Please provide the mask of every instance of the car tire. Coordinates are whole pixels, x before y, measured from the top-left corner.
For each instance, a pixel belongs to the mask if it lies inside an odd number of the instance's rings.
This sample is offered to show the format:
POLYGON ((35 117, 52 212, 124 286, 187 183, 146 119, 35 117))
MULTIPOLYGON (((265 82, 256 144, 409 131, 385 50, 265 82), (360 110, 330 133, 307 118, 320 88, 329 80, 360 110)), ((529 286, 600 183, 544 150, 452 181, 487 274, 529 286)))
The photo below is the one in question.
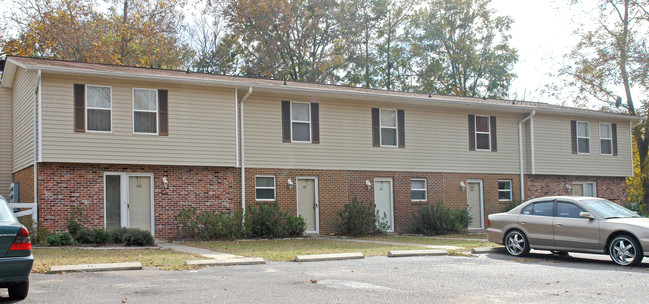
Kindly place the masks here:
POLYGON ((29 281, 24 281, 15 284, 9 287, 8 290, 9 298, 13 300, 21 300, 26 298, 28 294, 29 286, 29 281))
POLYGON ((504 243, 507 251, 510 255, 515 256, 524 256, 528 254, 530 250, 529 242, 527 238, 523 232, 519 230, 511 230, 506 234, 504 243))
POLYGON ((608 247, 609 254, 612 260, 617 264, 621 266, 636 266, 640 264, 643 258, 643 252, 641 247, 637 240, 632 236, 624 234, 625 235, 619 235, 615 237, 609 242, 608 247))

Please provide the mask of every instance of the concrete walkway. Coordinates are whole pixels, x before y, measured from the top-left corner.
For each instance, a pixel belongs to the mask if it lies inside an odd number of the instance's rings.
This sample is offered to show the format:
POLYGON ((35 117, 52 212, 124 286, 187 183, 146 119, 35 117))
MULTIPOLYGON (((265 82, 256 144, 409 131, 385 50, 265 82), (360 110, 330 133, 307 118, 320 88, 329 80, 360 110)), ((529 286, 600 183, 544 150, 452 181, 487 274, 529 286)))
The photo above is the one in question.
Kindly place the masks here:
POLYGON ((172 243, 161 241, 157 241, 157 245, 162 248, 167 249, 171 249, 175 251, 191 254, 199 255, 206 258, 219 260, 230 259, 244 258, 243 256, 231 254, 227 253, 217 252, 211 250, 195 247, 187 246, 176 243, 172 243))

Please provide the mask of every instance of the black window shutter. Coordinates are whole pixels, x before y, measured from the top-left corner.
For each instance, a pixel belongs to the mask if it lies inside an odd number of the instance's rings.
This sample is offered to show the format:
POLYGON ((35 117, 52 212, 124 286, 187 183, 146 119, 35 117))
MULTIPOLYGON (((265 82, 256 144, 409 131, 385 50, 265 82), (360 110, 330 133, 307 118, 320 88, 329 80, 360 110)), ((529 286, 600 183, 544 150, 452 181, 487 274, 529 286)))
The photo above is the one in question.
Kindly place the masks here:
POLYGON ((469 140, 469 150, 471 151, 475 151, 475 115, 469 113, 468 118, 469 140))
POLYGON ((311 106, 311 133, 312 143, 314 144, 318 144, 320 143, 319 132, 319 104, 312 101, 311 106))
POLYGON ((283 142, 291 142, 291 128, 290 105, 290 101, 282 101, 282 138, 283 142))
POLYGON ((572 154, 577 154, 577 144, 576 125, 576 120, 571 120, 570 124, 571 126, 571 138, 572 154))
POLYGON ((380 145, 380 127, 379 108, 372 108, 372 139, 373 147, 379 147, 380 145))
POLYGON ((159 114, 159 136, 169 136, 168 123, 168 90, 158 90, 159 114))
POLYGON ((398 147, 401 148, 405 148, 405 113, 403 109, 399 109, 398 111, 397 109, 398 130, 398 147))
POLYGON ((496 116, 490 116, 490 123, 491 143, 491 151, 493 152, 497 152, 497 135, 496 120, 496 116))
POLYGON ((612 123, 611 125, 612 137, 612 146, 613 152, 612 150, 613 156, 617 156, 618 155, 617 136, 617 125, 616 123, 612 123))
POLYGON ((73 94, 74 96, 74 132, 85 132, 85 84, 74 84, 73 94))

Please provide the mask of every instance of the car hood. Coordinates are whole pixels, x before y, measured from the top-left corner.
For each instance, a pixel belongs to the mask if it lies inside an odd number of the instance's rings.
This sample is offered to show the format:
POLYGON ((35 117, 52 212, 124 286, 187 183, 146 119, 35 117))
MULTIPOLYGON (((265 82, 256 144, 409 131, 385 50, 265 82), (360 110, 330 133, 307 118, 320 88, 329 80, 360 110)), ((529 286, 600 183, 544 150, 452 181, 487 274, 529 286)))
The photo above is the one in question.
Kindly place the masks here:
POLYGON ((621 218, 605 219, 606 222, 611 223, 626 225, 628 225, 645 228, 649 229, 649 218, 641 217, 637 217, 639 218, 621 218))

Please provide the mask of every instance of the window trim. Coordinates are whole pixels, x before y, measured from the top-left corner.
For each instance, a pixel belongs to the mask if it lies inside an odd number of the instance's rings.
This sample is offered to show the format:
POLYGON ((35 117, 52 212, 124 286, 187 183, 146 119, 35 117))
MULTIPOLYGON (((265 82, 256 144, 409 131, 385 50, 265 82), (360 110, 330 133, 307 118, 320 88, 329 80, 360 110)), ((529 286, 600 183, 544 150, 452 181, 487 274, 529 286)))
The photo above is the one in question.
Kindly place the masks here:
POLYGON ((399 127, 398 111, 397 109, 385 108, 379 108, 379 133, 380 147, 389 147, 398 148, 399 146, 399 142, 398 125, 399 127), (383 115, 381 115, 383 110, 388 111, 393 111, 395 116, 395 125, 394 127, 386 126, 384 127, 382 121, 383 123, 383 115), (393 145, 384 145, 383 142, 383 129, 393 129, 395 132, 395 144, 393 145))
POLYGON ((159 106, 159 102, 158 89, 142 88, 132 88, 132 127, 132 134, 143 135, 152 135, 156 136, 159 135, 159 127, 160 119, 159 115, 160 111, 159 106), (135 111, 139 112, 152 113, 156 113, 156 121, 155 126, 156 130, 155 133, 145 132, 135 132, 135 111), (155 95, 156 109, 155 111, 145 110, 135 110, 135 90, 155 91, 155 95))
POLYGON ((91 133, 96 133, 113 134, 113 103, 112 86, 102 85, 89 84, 85 84, 84 101, 85 111, 85 131, 91 133), (89 109, 102 110, 110 110, 110 131, 90 130, 88 128, 88 116, 89 118, 88 111, 89 109), (109 88, 110 96, 110 105, 111 105, 110 109, 106 108, 88 107, 88 87, 100 87, 109 88))
POLYGON ((427 201, 427 179, 425 178, 411 178, 411 188, 410 186, 411 194, 411 201, 416 202, 422 202, 427 201), (422 199, 414 199, 412 198, 412 194, 413 190, 416 191, 424 191, 424 198, 422 199), (412 185, 412 181, 421 181, 423 180, 424 182, 424 188, 413 189, 412 185))
POLYGON ((613 156, 613 135, 612 124, 610 123, 599 123, 598 133, 600 141, 600 155, 605 156, 613 156), (602 153, 601 144, 602 144, 602 140, 607 140, 609 141, 610 149, 610 153, 602 153), (604 125, 608 125, 608 128, 610 133, 610 137, 606 138, 603 137, 601 133, 601 126, 604 125))
POLYGON ((513 199, 513 193, 512 189, 513 185, 512 180, 498 180, 498 185, 499 201, 512 201, 513 199), (508 182, 509 184, 509 188, 508 190, 502 189, 500 189, 500 183, 502 182, 508 182), (500 199, 500 192, 509 192, 509 199, 500 199))
POLYGON ((576 128, 575 132, 577 148, 577 154, 591 154, 592 149, 591 145, 590 136, 590 123, 586 121, 576 121, 576 128), (580 138, 584 138, 588 139, 588 152, 584 152, 580 151, 579 144, 579 140, 580 138), (585 136, 579 136, 579 126, 580 122, 587 125, 588 136, 584 137, 585 136))
POLYGON ((273 175, 255 175, 255 200, 258 201, 275 201, 277 197, 276 182, 276 177, 273 175), (258 199, 257 196, 257 189, 273 189, 273 194, 274 194, 272 199, 258 199), (257 184, 256 179, 259 177, 273 178, 273 187, 258 187, 257 184))
POLYGON ((313 138, 312 137, 312 113, 311 104, 310 102, 306 102, 290 101, 290 107, 289 111, 290 119, 291 141, 293 143, 312 143, 313 138), (309 127, 309 133, 308 131, 309 140, 307 141, 294 140, 293 135, 293 123, 308 123, 309 127), (308 105, 308 109, 309 121, 304 121, 294 120, 293 117, 293 104, 306 104, 308 105))
POLYGON ((587 186, 592 184, 594 192, 592 197, 597 197, 597 183, 595 182, 576 181, 575 182, 574 180, 571 184, 573 185, 578 184, 578 185, 582 185, 583 192, 581 196, 587 197, 591 197, 589 196, 587 196, 587 186))
POLYGON ((491 116, 485 115, 476 115, 478 114, 474 115, 474 133, 475 147, 475 151, 486 151, 491 152, 492 137, 491 130, 491 116), (487 149, 484 149, 478 148, 478 134, 488 134, 489 138, 488 143, 489 145, 487 149), (489 130, 488 132, 480 131, 477 130, 477 118, 479 117, 483 117, 487 118, 487 125, 489 130))

